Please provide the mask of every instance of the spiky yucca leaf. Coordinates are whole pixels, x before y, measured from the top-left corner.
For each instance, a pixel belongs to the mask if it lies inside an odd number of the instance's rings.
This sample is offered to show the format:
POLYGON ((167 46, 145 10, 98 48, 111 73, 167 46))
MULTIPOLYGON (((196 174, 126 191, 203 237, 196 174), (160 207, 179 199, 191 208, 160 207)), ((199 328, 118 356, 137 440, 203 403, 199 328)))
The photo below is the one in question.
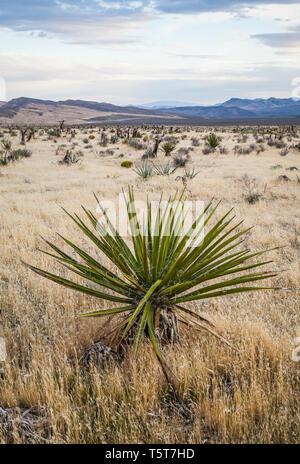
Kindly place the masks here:
POLYGON ((113 329, 114 337, 120 332, 119 342, 126 337, 134 324, 139 327, 136 333, 135 357, 145 333, 148 337, 163 368, 168 367, 159 347, 159 324, 164 310, 174 313, 179 321, 197 330, 204 330, 229 344, 212 329, 213 324, 203 317, 181 305, 186 302, 204 300, 209 298, 271 288, 248 285, 253 282, 262 281, 277 274, 269 272, 256 270, 272 261, 266 261, 250 264, 250 259, 261 255, 271 250, 254 253, 240 249, 241 238, 249 229, 238 231, 239 223, 234 226, 230 211, 209 228, 210 223, 218 206, 212 207, 211 202, 192 225, 188 232, 184 231, 185 224, 183 191, 177 202, 175 196, 163 207, 161 197, 158 210, 154 216, 151 202, 147 201, 147 214, 143 224, 138 221, 135 205, 133 189, 129 188, 126 202, 128 218, 131 226, 131 246, 128 245, 111 223, 106 212, 102 209, 106 221, 100 224, 92 212, 83 207, 89 226, 77 215, 67 214, 81 230, 111 262, 119 271, 118 275, 101 264, 90 255, 66 238, 60 236, 69 247, 78 255, 78 260, 46 240, 53 252, 45 252, 60 262, 68 269, 88 281, 97 284, 106 290, 102 291, 72 281, 32 266, 28 267, 38 274, 68 288, 102 299, 118 303, 117 307, 80 315, 80 317, 93 317, 113 315, 125 313, 126 317, 113 329), (199 241, 204 228, 209 229, 199 241))

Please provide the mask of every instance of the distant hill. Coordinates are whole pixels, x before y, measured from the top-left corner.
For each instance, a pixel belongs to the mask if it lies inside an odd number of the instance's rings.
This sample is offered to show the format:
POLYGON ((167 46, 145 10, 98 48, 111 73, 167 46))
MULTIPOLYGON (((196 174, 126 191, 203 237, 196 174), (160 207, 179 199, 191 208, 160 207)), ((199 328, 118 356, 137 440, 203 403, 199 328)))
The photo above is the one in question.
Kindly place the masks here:
MULTIPOLYGON (((123 107, 110 104, 79 100, 54 101, 48 100, 43 100, 21 97, 0 105, 0 124, 25 125, 31 124, 38 125, 50 125, 57 124, 59 120, 64 120, 68 124, 73 124, 96 123, 98 121, 102 123, 124 123, 135 120, 137 124, 147 120, 159 124, 167 117, 160 112, 129 106, 123 107)), ((169 115, 170 119, 176 121, 178 117, 175 115, 169 115)))
MULTIPOLYGON (((192 117, 212 119, 243 118, 248 118, 255 117, 255 114, 253 112, 240 108, 236 107, 232 107, 228 108, 219 106, 194 106, 190 107, 188 106, 186 107, 182 107, 170 108, 166 110, 166 112, 177 115, 188 117, 192 117)), ((160 111, 164 111, 162 108, 160 111)))
POLYGON ((22 97, 6 102, 0 102, 0 125, 55 125, 61 120, 65 120, 66 124, 140 124, 144 123, 151 124, 205 124, 205 120, 218 121, 238 121, 265 120, 282 120, 293 118, 300 121, 300 100, 296 101, 292 98, 284 99, 271 98, 267 99, 247 99, 233 98, 223 103, 210 106, 191 105, 177 106, 169 106, 177 103, 168 101, 162 102, 155 102, 147 104, 153 108, 130 106, 119 106, 104 102, 98 102, 79 100, 66 100, 60 101, 44 100, 22 97), (157 107, 161 104, 166 105, 157 107))
POLYGON ((254 100, 234 98, 225 102, 219 106, 229 108, 235 107, 242 108, 252 112, 256 115, 268 117, 288 116, 291 117, 296 116, 300 116, 300 100, 296 101, 292 98, 282 99, 275 98, 263 99, 254 99, 254 100))
MULTIPOLYGON (((168 112, 174 114, 182 116, 211 118, 224 119, 249 118, 281 118, 300 117, 300 100, 296 102, 293 98, 283 99, 272 98, 266 99, 245 99, 233 98, 225 102, 212 106, 188 106, 172 108, 168 109, 168 112)), ((164 111, 164 107, 159 110, 164 111)))
POLYGON ((157 102, 153 102, 141 105, 135 105, 140 108, 151 109, 164 109, 180 107, 184 107, 197 106, 197 104, 187 103, 188 102, 169 101, 155 101, 157 102))

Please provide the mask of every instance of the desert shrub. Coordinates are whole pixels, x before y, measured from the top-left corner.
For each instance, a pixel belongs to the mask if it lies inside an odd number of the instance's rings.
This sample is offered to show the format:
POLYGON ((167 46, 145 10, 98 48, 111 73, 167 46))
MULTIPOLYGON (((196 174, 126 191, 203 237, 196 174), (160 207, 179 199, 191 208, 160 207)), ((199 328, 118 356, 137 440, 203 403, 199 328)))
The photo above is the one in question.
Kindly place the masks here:
POLYGON ((84 155, 84 154, 81 150, 77 150, 79 151, 76 151, 75 155, 77 156, 75 157, 83 157, 84 155))
POLYGON ((280 156, 284 156, 283 157, 287 155, 289 153, 289 149, 287 148, 283 148, 280 152, 280 156))
POLYGON ((163 141, 166 143, 170 143, 174 145, 178 143, 177 137, 168 135, 166 135, 165 137, 164 135, 163 141))
POLYGON ((10 140, 6 139, 5 139, 1 141, 1 146, 3 150, 7 153, 11 150, 12 146, 12 142, 10 140))
POLYGON ((15 156, 17 158, 28 158, 32 156, 32 152, 26 149, 15 149, 17 150, 13 150, 11 154, 15 156))
POLYGON ((228 150, 227 148, 223 146, 219 146, 219 150, 220 154, 228 154, 228 150))
POLYGON ((265 146, 263 144, 259 144, 255 149, 256 149, 256 153, 259 154, 260 154, 260 153, 265 151, 265 146))
POLYGON ((149 158, 153 158, 155 157, 153 153, 152 147, 147 147, 146 151, 145 152, 142 156, 142 159, 145 160, 149 158))
POLYGON ((244 195, 245 201, 246 201, 250 204, 254 204, 258 202, 262 197, 262 195, 258 190, 258 186, 257 182, 255 178, 251 178, 246 174, 242 177, 242 182, 246 191, 244 195))
POLYGON ((206 155, 213 153, 214 150, 211 148, 207 146, 203 148, 202 152, 205 156, 206 155))
POLYGON ((188 155, 189 153, 189 149, 187 148, 181 147, 178 151, 179 154, 182 155, 188 155))
POLYGON ((238 143, 246 143, 248 141, 248 137, 245 133, 241 138, 238 139, 238 143))
POLYGON ((131 168, 133 164, 132 161, 126 161, 128 160, 124 161, 121 163, 121 167, 127 168, 131 168))
POLYGON ((61 135, 58 129, 51 129, 47 131, 47 134, 52 137, 60 137, 61 135))
POLYGON ((93 135, 89 135, 89 137, 88 137, 90 140, 94 140, 95 138, 95 136, 93 135))
POLYGON ((256 192, 257 193, 251 193, 245 196, 245 200, 250 204, 254 204, 258 202, 260 200, 261 196, 261 194, 260 194, 256 192))
POLYGON ((143 143, 140 141, 133 138, 130 138, 128 141, 129 146, 137 150, 141 150, 146 148, 144 143, 143 143))
POLYGON ((110 141, 110 143, 114 144, 118 143, 119 139, 117 135, 112 135, 110 141))
POLYGON ((189 154, 185 154, 179 151, 173 158, 173 162, 174 166, 178 168, 181 167, 185 167, 188 162, 190 162, 191 158, 189 154))
POLYGON ((198 147, 200 146, 200 142, 198 138, 197 137, 192 137, 191 139, 193 148, 194 147, 198 147))

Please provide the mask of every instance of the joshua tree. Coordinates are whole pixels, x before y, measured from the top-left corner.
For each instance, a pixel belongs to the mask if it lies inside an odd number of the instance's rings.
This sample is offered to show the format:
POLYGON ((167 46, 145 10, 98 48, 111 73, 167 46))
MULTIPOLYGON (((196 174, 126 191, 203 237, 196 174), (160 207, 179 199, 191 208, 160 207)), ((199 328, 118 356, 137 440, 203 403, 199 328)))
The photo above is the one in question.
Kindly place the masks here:
POLYGON ((152 151, 153 157, 157 157, 158 149, 161 142, 161 139, 157 139, 156 138, 154 147, 152 151))
POLYGON ((65 125, 65 120, 63 120, 59 122, 59 129, 61 133, 64 129, 65 125))
POLYGON ((21 143, 21 145, 25 145, 26 144, 25 139, 28 129, 27 128, 25 129, 20 129, 21 139, 20 145, 21 143))
POLYGON ((27 135, 27 142, 29 142, 33 137, 34 139, 34 137, 36 130, 35 128, 30 128, 26 131, 30 131, 29 132, 27 135))
POLYGON ((132 133, 132 137, 135 138, 137 137, 138 133, 138 128, 134 128, 132 133))

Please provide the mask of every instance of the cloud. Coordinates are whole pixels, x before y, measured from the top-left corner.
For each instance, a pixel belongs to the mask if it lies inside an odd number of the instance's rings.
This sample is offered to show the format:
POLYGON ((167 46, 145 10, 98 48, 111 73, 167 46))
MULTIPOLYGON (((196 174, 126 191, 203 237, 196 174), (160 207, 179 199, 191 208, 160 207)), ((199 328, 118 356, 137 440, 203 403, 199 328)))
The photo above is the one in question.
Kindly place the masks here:
POLYGON ((213 12, 217 12, 238 11, 241 9, 254 6, 264 5, 280 3, 281 4, 297 4, 297 0, 286 0, 282 1, 278 0, 247 0, 243 1, 233 0, 201 0, 203 1, 195 0, 154 0, 154 6, 158 11, 166 13, 192 13, 213 12))
POLYGON ((300 48, 300 24, 296 24, 296 25, 289 27, 285 32, 273 33, 255 34, 251 35, 251 39, 256 39, 265 45, 273 48, 282 49, 291 49, 300 48))
POLYGON ((79 29, 83 27, 88 38, 90 27, 98 27, 99 37, 105 28, 105 24, 108 20, 116 33, 120 26, 124 29, 127 25, 129 30, 141 23, 140 21, 155 18, 162 14, 181 14, 219 12, 238 12, 242 13, 243 9, 276 3, 283 5, 300 3, 294 0, 247 0, 243 1, 233 0, 114 0, 63 0, 26 0, 26 7, 22 0, 1 0, 0 9, 0 27, 10 28, 15 31, 41 31, 53 33, 65 34, 76 39, 79 29))
POLYGON ((28 32, 40 37, 57 35, 66 41, 73 41, 79 44, 110 44, 130 43, 139 39, 130 37, 133 32, 142 27, 142 21, 146 19, 148 15, 143 10, 148 1, 134 1, 122 0, 109 2, 102 0, 75 0, 71 2, 58 0, 26 0, 26 8, 21 0, 1 0, 0 7, 0 28, 7 28, 17 32, 28 32))
POLYGON ((190 54, 169 52, 168 54, 172 56, 180 58, 195 59, 214 59, 212 60, 218 59, 222 59, 224 58, 218 55, 208 54, 190 54))
POLYGON ((275 48, 288 48, 286 49, 300 47, 300 32, 284 32, 282 33, 275 33, 257 34, 251 35, 251 38, 256 39, 263 43, 264 45, 275 48))

